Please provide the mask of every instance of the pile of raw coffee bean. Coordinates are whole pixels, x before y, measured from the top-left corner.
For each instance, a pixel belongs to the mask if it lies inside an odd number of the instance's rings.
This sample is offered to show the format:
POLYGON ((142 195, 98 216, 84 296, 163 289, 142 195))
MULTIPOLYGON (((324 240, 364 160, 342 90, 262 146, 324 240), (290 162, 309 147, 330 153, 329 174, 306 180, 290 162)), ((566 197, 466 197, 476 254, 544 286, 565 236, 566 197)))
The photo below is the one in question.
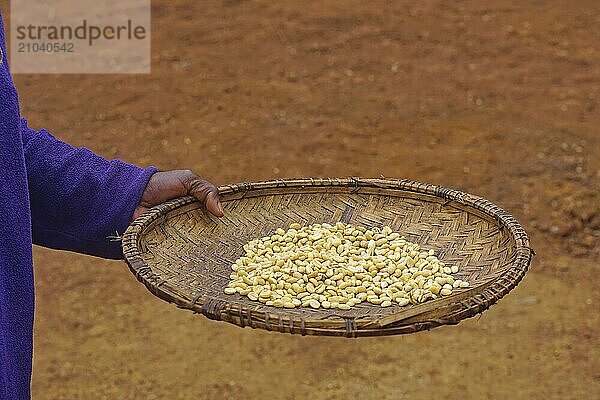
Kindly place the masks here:
POLYGON ((246 253, 231 266, 230 282, 224 290, 226 294, 239 294, 270 306, 291 308, 300 307, 349 309, 363 301, 389 308, 394 303, 401 306, 420 303, 443 296, 451 295, 453 289, 469 287, 468 282, 453 278, 450 274, 459 272, 457 266, 447 267, 434 254, 433 250, 423 251, 419 245, 410 242, 389 227, 367 229, 363 227, 340 223, 333 225, 327 223, 304 226, 293 222, 287 231, 279 228, 272 235, 250 241, 243 247, 246 253))

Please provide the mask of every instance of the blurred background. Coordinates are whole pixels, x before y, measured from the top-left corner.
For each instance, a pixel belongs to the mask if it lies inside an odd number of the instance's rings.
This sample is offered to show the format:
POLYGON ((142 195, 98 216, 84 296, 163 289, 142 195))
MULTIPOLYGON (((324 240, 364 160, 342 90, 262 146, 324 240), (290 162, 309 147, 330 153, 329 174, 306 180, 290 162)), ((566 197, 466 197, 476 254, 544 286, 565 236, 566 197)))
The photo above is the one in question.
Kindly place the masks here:
MULTIPOLYGON (((514 291, 482 315, 453 326, 405 336, 348 340, 339 338, 301 337, 239 328, 185 312, 152 296, 130 273, 124 263, 36 248, 36 308, 33 399, 406 399, 410 398, 523 399, 600 398, 600 297, 599 293, 600 251, 600 4, 597 0, 559 1, 311 1, 189 1, 152 1, 152 73, 148 75, 15 75, 24 114, 34 128, 46 128, 70 144, 87 147, 104 156, 162 169, 191 168, 217 184, 288 177, 347 176, 407 178, 451 187, 483 196, 513 213, 530 235, 536 254, 531 271, 514 291)), ((0 1, 7 21, 8 0, 0 1)))

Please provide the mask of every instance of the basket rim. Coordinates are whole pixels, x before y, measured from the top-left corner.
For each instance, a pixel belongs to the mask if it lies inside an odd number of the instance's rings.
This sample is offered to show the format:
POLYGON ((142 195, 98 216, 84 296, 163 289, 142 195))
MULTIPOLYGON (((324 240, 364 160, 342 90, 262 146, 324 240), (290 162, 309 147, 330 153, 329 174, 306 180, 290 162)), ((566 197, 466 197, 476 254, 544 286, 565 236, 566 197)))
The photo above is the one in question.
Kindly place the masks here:
POLYGON ((198 297, 194 299, 185 298, 161 286, 161 278, 154 274, 142 258, 138 246, 141 235, 150 224, 175 209, 198 202, 193 196, 186 196, 170 200, 146 211, 129 225, 122 237, 122 247, 124 259, 130 270, 149 291, 158 297, 179 307, 203 314, 211 319, 224 320, 242 326, 256 327, 283 332, 306 334, 344 336, 348 337, 388 335, 426 330, 442 325, 452 325, 483 312, 518 285, 531 265, 533 250, 526 232, 512 215, 490 201, 471 194, 441 186, 403 179, 369 178, 348 177, 344 178, 308 178, 282 179, 224 185, 218 187, 220 195, 240 194, 243 198, 247 192, 268 189, 285 191, 291 188, 306 189, 313 187, 325 188, 329 187, 364 188, 396 190, 435 197, 445 206, 479 211, 497 223, 499 228, 505 227, 515 244, 514 259, 504 272, 489 282, 472 288, 464 292, 411 307, 407 310, 374 320, 337 319, 333 320, 306 320, 302 318, 273 316, 266 312, 239 306, 232 302, 210 298, 198 297))

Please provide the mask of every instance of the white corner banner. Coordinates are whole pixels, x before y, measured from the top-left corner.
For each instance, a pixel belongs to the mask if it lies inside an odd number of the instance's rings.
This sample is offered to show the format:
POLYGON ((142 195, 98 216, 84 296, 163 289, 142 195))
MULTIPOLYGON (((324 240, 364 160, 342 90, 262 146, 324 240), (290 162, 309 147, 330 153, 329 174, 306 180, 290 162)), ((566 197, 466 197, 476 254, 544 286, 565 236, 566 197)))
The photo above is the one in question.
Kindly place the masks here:
POLYGON ((93 1, 87 0, 11 0, 10 17, 10 52, 9 57, 12 73, 150 73, 151 62, 150 51, 150 0, 93 1))

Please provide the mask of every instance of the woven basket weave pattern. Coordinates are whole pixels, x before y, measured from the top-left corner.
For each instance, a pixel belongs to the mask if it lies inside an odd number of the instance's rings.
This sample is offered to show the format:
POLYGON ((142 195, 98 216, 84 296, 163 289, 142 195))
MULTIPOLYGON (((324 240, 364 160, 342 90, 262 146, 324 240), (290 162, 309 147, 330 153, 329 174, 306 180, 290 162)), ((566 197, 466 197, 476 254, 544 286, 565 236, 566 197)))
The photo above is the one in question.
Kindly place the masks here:
POLYGON ((512 216, 486 200, 442 187, 407 181, 350 178, 336 179, 285 180, 226 186, 219 188, 226 215, 221 219, 211 216, 191 197, 180 198, 154 208, 134 222, 123 237, 124 256, 133 273, 157 296, 212 318, 227 321, 235 324, 285 332, 322 335, 360 336, 408 333, 445 324, 455 324, 486 309, 518 283, 525 273, 531 261, 531 251, 526 234, 512 216), (303 225, 326 222, 333 224, 338 221, 368 227, 389 225, 409 240, 428 250, 433 249, 438 257, 448 265, 459 265, 460 271, 456 276, 472 284, 468 289, 456 289, 451 296, 408 307, 395 306, 384 308, 363 302, 347 311, 309 308, 284 309, 267 306, 239 295, 224 295, 223 289, 229 281, 230 265, 244 253, 242 246, 252 239, 272 234, 277 227, 287 228, 293 221, 303 225))

